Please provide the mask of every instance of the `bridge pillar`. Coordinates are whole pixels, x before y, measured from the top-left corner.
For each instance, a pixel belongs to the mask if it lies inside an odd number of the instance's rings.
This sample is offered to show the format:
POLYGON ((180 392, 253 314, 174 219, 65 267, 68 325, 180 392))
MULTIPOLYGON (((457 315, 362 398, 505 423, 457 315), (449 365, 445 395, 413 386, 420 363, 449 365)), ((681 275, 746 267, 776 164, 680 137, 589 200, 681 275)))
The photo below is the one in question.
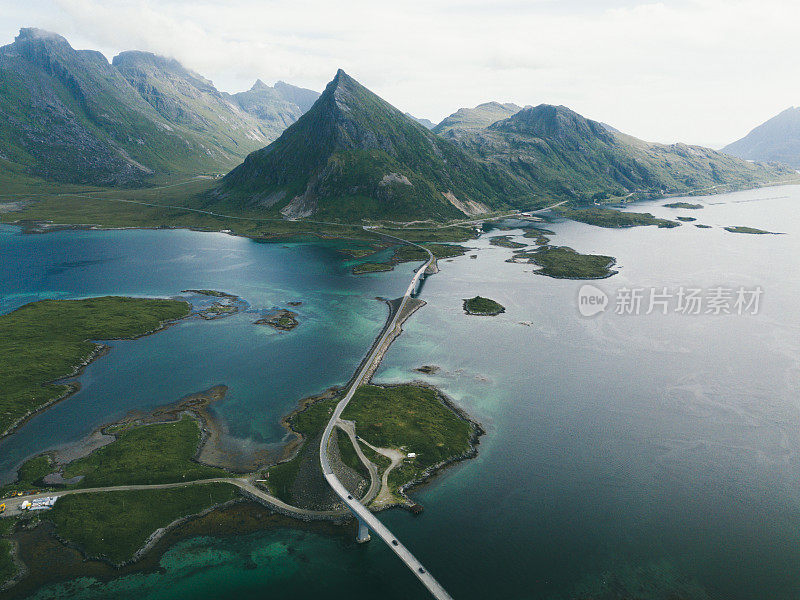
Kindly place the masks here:
POLYGON ((357 534, 356 539, 358 543, 364 543, 370 541, 370 535, 368 527, 364 521, 357 517, 358 525, 358 530, 357 534))

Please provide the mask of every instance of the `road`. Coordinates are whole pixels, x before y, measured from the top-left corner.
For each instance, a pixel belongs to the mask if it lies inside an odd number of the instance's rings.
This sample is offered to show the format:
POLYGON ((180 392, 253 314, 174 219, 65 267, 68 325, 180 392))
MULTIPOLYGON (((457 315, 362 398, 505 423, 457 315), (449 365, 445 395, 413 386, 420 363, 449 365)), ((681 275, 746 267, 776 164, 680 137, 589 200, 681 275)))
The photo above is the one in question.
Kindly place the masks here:
MULTIPOLYGON (((373 513, 350 494, 335 474, 328 460, 328 444, 333 431, 338 424, 342 414, 358 388, 366 381, 374 363, 384 350, 384 345, 393 338, 405 306, 415 290, 418 282, 424 273, 435 261, 433 254, 423 246, 411 244, 424 250, 429 256, 428 260, 416 271, 397 309, 373 347, 369 356, 362 364, 357 376, 353 378, 344 396, 336 406, 322 436, 319 457, 324 477, 331 487, 358 519, 367 525, 372 532, 383 540, 415 575, 435 598, 443 600, 453 599, 420 562, 373 513)), ((398 238, 394 238, 405 243, 410 243, 398 238)))

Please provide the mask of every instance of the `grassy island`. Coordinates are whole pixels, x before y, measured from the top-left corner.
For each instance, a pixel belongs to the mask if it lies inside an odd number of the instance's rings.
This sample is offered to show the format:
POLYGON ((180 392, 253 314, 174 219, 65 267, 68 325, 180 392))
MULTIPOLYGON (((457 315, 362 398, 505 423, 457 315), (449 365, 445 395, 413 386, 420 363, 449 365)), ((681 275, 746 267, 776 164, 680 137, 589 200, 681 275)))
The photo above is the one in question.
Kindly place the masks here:
MULTIPOLYGON (((482 430, 454 408, 435 388, 409 384, 394 386, 365 385, 358 389, 342 415, 343 419, 354 421, 362 452, 382 471, 390 467, 391 461, 368 446, 416 453, 416 458, 403 460, 393 468, 389 475, 389 481, 395 501, 408 503, 397 494, 400 487, 423 477, 426 470, 471 454, 474 439, 482 430)), ((319 469, 318 447, 321 435, 339 398, 336 394, 327 393, 318 397, 309 399, 302 408, 288 417, 286 421, 290 429, 303 436, 304 442, 294 458, 271 467, 268 472, 269 488, 274 495, 283 500, 295 504, 314 491, 317 481, 310 471, 319 469)), ((347 436, 336 434, 342 462, 363 475, 363 468, 357 464, 355 452, 347 436)))
POLYGON ((676 219, 683 222, 691 222, 696 221, 696 218, 687 216, 677 216, 676 219))
POLYGON ((526 244, 518 242, 513 241, 509 235, 503 235, 490 238, 489 242, 493 245, 506 248, 517 249, 524 248, 526 244))
POLYGON ((427 387, 412 385, 382 386, 369 385, 359 388, 341 417, 355 422, 358 435, 371 445, 381 448, 401 449, 404 453, 413 452, 416 456, 405 460, 392 470, 389 476, 391 488, 399 487, 424 477, 427 470, 469 454, 478 427, 456 411, 437 390, 427 387))
MULTIPOLYGON (((429 258, 427 253, 421 248, 415 246, 403 244, 396 247, 391 258, 383 262, 365 262, 357 265, 351 270, 355 274, 360 274, 373 272, 392 271, 397 264, 405 262, 420 262, 425 261, 429 258)), ((460 256, 466 253, 467 249, 463 246, 451 244, 432 243, 430 244, 422 244, 438 259, 442 259, 460 256)))
POLYGON ((121 485, 143 485, 169 483, 229 476, 225 470, 200 464, 193 460, 200 442, 200 431, 195 418, 185 416, 176 422, 160 423, 123 429, 119 432, 111 431, 117 435, 117 439, 109 445, 101 447, 90 454, 68 464, 63 470, 64 479, 82 476, 78 487, 101 487, 121 485))
POLYGON ((367 273, 384 272, 393 270, 394 266, 391 262, 364 262, 353 267, 352 273, 358 275, 367 273))
POLYGON ((479 296, 463 300, 463 309, 467 315, 494 316, 504 312, 505 311, 505 307, 493 300, 479 296))
POLYGON ((774 235, 776 233, 746 226, 727 226, 729 227, 724 227, 725 231, 733 233, 746 234, 752 234, 757 235, 770 234, 774 235))
POLYGON ((4 390, 0 398, 0 435, 6 434, 25 418, 72 391, 73 387, 67 384, 51 384, 55 380, 69 376, 92 359, 103 346, 89 340, 120 339, 132 339, 157 330, 166 322, 182 318, 189 314, 190 305, 184 301, 161 299, 103 297, 81 300, 45 300, 29 304, 0 317, 0 389, 4 390))
POLYGON ((701 204, 684 202, 682 201, 680 202, 676 202, 665 204, 664 203, 664 207, 670 208, 681 209, 701 209, 705 207, 701 204))
POLYGON ((600 207, 582 208, 575 208, 559 207, 554 210, 559 214, 570 219, 592 225, 608 228, 624 228, 655 225, 661 228, 669 228, 678 227, 680 223, 655 217, 649 213, 626 212, 614 209, 600 207))
POLYGON ((613 257, 602 255, 582 254, 569 247, 562 247, 546 246, 533 251, 518 253, 515 260, 524 259, 541 267, 536 273, 559 279, 595 279, 606 278, 616 273, 612 268, 616 261, 613 257))
POLYGON ((299 325, 297 318, 297 313, 285 309, 281 309, 270 314, 256 321, 255 324, 266 325, 280 331, 291 331, 299 325))

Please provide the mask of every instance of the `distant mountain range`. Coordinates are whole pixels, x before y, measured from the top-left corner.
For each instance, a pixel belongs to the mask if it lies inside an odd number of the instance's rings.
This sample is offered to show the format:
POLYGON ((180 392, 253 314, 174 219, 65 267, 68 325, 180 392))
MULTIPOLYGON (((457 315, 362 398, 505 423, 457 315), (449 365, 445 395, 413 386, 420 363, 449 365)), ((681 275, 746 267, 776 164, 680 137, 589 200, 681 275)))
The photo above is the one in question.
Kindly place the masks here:
POLYGON ((755 128, 743 138, 723 148, 722 152, 749 160, 781 162, 800 170, 800 107, 793 107, 785 110, 769 120, 755 128))
POLYGON ((754 164, 705 148, 681 144, 665 145, 648 143, 623 134, 606 125, 587 119, 563 106, 542 105, 524 108, 512 104, 486 103, 472 109, 461 109, 429 131, 340 70, 312 108, 270 145, 254 153, 224 178, 218 198, 229 206, 279 214, 289 218, 365 219, 448 219, 514 207, 527 208, 563 199, 585 201, 640 194, 680 193, 727 184, 748 185, 768 181, 789 173, 788 169, 754 164))
POLYGON ((141 186, 170 177, 230 171, 200 202, 259 215, 358 221, 362 219, 451 219, 511 208, 530 208, 561 200, 584 202, 612 197, 683 193, 730 184, 746 186, 772 181, 792 173, 789 168, 757 164, 697 146, 652 144, 630 137, 607 125, 587 119, 564 106, 527 106, 490 102, 457 111, 436 125, 398 110, 340 70, 321 94, 280 82, 271 87, 258 80, 249 91, 232 94, 221 92, 208 80, 171 59, 136 50, 119 54, 110 63, 98 51, 74 50, 62 36, 34 29, 23 29, 12 44, 0 48, 0 172, 19 172, 59 181, 114 186, 141 186))
POLYGON ((318 98, 318 93, 279 82, 273 89, 258 81, 250 91, 232 95, 218 91, 211 82, 170 59, 143 52, 122 52, 110 64, 100 52, 73 49, 63 37, 47 31, 23 28, 13 43, 0 49, 0 166, 23 168, 28 173, 60 181, 109 185, 141 185, 159 175, 228 171, 248 154, 276 139, 287 125, 294 122, 318 98))
POLYGON ((462 217, 466 214, 479 214, 508 205, 507 198, 522 199, 531 189, 523 182, 514 182, 492 167, 477 160, 463 149, 436 135, 371 92, 340 69, 312 108, 270 145, 254 153, 224 178, 221 199, 245 208, 279 212, 286 217, 405 219, 415 217, 441 219, 462 217))
POLYGON ((444 119, 433 128, 434 132, 450 139, 456 140, 466 134, 486 128, 494 123, 512 116, 523 108, 512 103, 487 102, 472 108, 462 108, 444 119))

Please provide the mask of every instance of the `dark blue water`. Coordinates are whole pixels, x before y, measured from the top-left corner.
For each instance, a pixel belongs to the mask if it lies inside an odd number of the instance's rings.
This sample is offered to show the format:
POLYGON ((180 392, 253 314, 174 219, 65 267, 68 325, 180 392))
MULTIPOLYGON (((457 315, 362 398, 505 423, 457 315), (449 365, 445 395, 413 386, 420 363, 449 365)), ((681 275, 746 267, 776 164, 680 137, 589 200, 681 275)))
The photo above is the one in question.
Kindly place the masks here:
MULTIPOLYGON (((531 266, 506 263, 511 251, 475 240, 477 259, 462 257, 442 264, 443 272, 427 280, 422 296, 429 304, 415 314, 387 356, 376 378, 387 383, 422 379, 440 386, 486 427, 478 458, 462 463, 413 494, 426 508, 419 518, 398 510, 380 516, 457 599, 593 598, 791 600, 800 597, 800 329, 800 252, 799 187, 787 187, 700 198, 706 209, 679 212, 654 202, 634 207, 666 218, 685 213, 714 228, 608 230, 571 222, 553 223, 554 243, 617 256, 621 273, 596 285, 612 295, 621 287, 763 286, 763 306, 758 315, 616 315, 610 311, 591 319, 579 316, 576 303, 581 283, 534 276, 531 266), (479 293, 505 304, 507 312, 494 319, 463 315, 461 300, 479 293), (745 225, 788 233, 781 236, 735 235, 720 229, 727 225, 745 225), (443 367, 435 376, 424 376, 412 370, 425 363, 443 367)), ((163 572, 122 578, 109 584, 83 581, 49 587, 38 598, 217 598, 233 594, 238 598, 426 598, 425 593, 382 543, 359 546, 345 540, 278 530, 235 538, 200 538, 180 543, 162 558, 163 572)), ((382 307, 368 301, 384 284, 400 293, 400 273, 368 282, 343 276, 350 305, 374 310, 365 346, 383 318, 382 307)), ((269 250, 268 260, 281 255, 288 270, 299 261, 325 278, 339 269, 326 251, 305 247, 269 250)), ((128 346, 170 339, 182 326, 128 346)), ((201 234, 162 232, 179 240, 201 234)), ((257 295, 230 289, 257 303, 257 295)), ((191 287, 226 287, 197 281, 191 287)), ((218 373, 236 372, 231 362, 218 373)), ((242 411, 255 400, 242 398, 242 411)))

